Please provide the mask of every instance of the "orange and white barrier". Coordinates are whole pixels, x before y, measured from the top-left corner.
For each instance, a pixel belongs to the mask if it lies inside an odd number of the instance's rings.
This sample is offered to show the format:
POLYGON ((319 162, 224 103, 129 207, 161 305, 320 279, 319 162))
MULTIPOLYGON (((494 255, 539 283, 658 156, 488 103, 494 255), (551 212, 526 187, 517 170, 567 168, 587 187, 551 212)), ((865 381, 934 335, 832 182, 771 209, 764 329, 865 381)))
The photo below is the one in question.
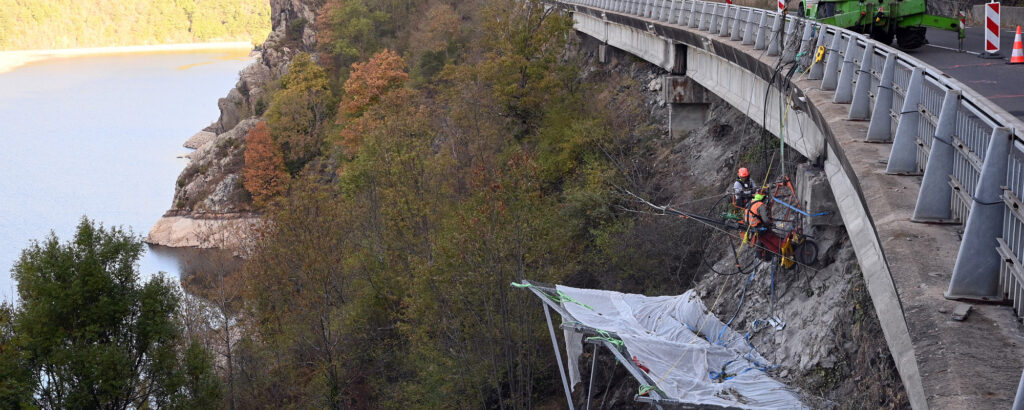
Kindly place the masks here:
POLYGON ((1016 32, 1011 56, 1009 64, 1024 64, 1024 45, 1022 45, 1021 32, 1021 28, 1018 24, 1016 32))
POLYGON ((998 52, 1000 47, 1000 3, 996 1, 985 4, 985 18, 986 18, 984 43, 985 51, 980 56, 984 58, 997 58, 1001 57, 998 52))

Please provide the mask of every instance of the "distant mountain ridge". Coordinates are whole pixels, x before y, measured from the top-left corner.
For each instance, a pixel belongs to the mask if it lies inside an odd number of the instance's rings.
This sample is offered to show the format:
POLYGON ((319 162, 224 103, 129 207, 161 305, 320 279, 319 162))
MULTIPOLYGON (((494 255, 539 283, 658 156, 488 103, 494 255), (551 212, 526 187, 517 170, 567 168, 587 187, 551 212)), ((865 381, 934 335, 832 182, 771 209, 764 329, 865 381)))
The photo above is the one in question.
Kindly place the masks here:
POLYGON ((0 51, 75 48, 222 41, 249 41, 260 44, 271 30, 271 9, 268 0, 0 0, 0 51))

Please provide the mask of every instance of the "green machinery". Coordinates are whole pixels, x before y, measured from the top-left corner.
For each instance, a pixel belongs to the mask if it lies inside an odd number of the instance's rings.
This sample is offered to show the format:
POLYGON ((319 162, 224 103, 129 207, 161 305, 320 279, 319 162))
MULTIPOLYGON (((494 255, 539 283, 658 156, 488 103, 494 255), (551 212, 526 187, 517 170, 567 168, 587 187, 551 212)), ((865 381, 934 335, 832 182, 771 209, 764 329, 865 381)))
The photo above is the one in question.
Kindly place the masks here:
POLYGON ((919 0, 809 0, 800 2, 805 17, 817 20, 824 23, 833 25, 869 35, 878 41, 889 45, 895 37, 899 47, 905 49, 914 49, 928 43, 925 36, 926 28, 930 27, 957 32, 962 44, 964 32, 959 20, 953 18, 926 14, 926 0, 919 0))

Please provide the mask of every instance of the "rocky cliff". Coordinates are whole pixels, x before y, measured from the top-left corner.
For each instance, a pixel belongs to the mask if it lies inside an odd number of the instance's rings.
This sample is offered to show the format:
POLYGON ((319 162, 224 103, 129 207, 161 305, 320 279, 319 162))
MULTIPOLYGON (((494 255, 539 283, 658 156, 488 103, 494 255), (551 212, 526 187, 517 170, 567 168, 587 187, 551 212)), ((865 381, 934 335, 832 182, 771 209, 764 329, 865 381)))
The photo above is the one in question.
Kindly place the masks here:
MULTIPOLYGON (((823 217, 806 231, 818 243, 818 264, 774 271, 767 262, 747 274, 720 275, 709 271, 701 261, 702 255, 692 255, 648 282, 662 283, 663 294, 681 294, 693 287, 720 320, 732 319, 730 327, 747 336, 750 344, 772 363, 767 373, 801 393, 803 403, 813 408, 909 408, 907 397, 886 344, 856 258, 840 220, 823 217)), ((763 129, 741 112, 713 95, 709 99, 707 120, 701 127, 674 136, 667 128, 669 113, 659 77, 669 74, 657 67, 611 50, 609 64, 597 64, 595 45, 586 44, 589 39, 584 39, 585 74, 592 76, 625 76, 642 85, 651 126, 660 128, 657 138, 636 143, 642 148, 632 162, 643 165, 650 178, 649 195, 657 202, 704 214, 730 185, 739 166, 749 167, 754 176, 763 176, 765 167, 779 169, 779 158, 766 165, 778 147, 778 139, 763 139, 763 129)), ((589 398, 595 408, 648 408, 634 400, 639 384, 606 352, 600 353, 594 365, 589 345, 578 363, 584 382, 594 373, 594 386, 577 385, 574 391, 575 402, 582 408, 589 398)), ((657 216, 649 224, 675 224, 685 231, 673 246, 688 247, 695 243, 712 243, 713 231, 695 222, 686 222, 667 216, 657 216)), ((597 277, 573 277, 568 285, 642 293, 643 284, 597 277)), ((785 164, 790 173, 816 175, 814 165, 788 149, 785 164)), ((825 191, 825 197, 832 198, 826 180, 809 176, 803 185, 825 191)))
POLYGON ((218 101, 220 116, 215 122, 185 143, 185 147, 197 149, 189 155, 190 161, 178 178, 171 208, 151 229, 146 239, 147 243, 166 246, 231 247, 237 243, 238 228, 255 222, 259 218, 252 212, 251 201, 241 182, 241 172, 244 162, 245 136, 269 104, 265 91, 268 86, 286 72, 291 58, 299 52, 314 52, 316 37, 313 25, 317 11, 322 2, 317 0, 270 0, 272 15, 272 32, 258 49, 257 60, 242 71, 235 87, 223 98, 218 101))

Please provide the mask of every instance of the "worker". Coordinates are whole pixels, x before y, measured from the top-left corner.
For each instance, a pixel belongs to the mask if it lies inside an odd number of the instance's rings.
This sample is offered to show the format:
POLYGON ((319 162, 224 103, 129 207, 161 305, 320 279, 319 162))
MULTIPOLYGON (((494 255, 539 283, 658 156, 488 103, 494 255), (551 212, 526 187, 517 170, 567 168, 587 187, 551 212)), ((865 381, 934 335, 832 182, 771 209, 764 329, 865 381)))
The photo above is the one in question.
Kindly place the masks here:
POLYGON ((749 171, 746 167, 738 169, 737 178, 733 186, 733 201, 736 206, 740 208, 745 208, 748 202, 754 193, 755 189, 755 184, 750 180, 749 171))
POLYGON ((746 208, 745 217, 745 221, 752 231, 756 232, 765 230, 771 225, 770 216, 764 201, 766 192, 762 190, 754 194, 749 204, 746 208))
MULTIPOLYGON (((749 228, 749 233, 752 237, 751 242, 758 242, 758 254, 761 259, 766 261, 770 261, 774 255, 780 253, 782 239, 770 229, 772 224, 769 206, 765 202, 767 192, 762 189, 753 195, 752 199, 745 212, 745 221, 749 228)), ((747 237, 745 233, 745 242, 747 237)))

